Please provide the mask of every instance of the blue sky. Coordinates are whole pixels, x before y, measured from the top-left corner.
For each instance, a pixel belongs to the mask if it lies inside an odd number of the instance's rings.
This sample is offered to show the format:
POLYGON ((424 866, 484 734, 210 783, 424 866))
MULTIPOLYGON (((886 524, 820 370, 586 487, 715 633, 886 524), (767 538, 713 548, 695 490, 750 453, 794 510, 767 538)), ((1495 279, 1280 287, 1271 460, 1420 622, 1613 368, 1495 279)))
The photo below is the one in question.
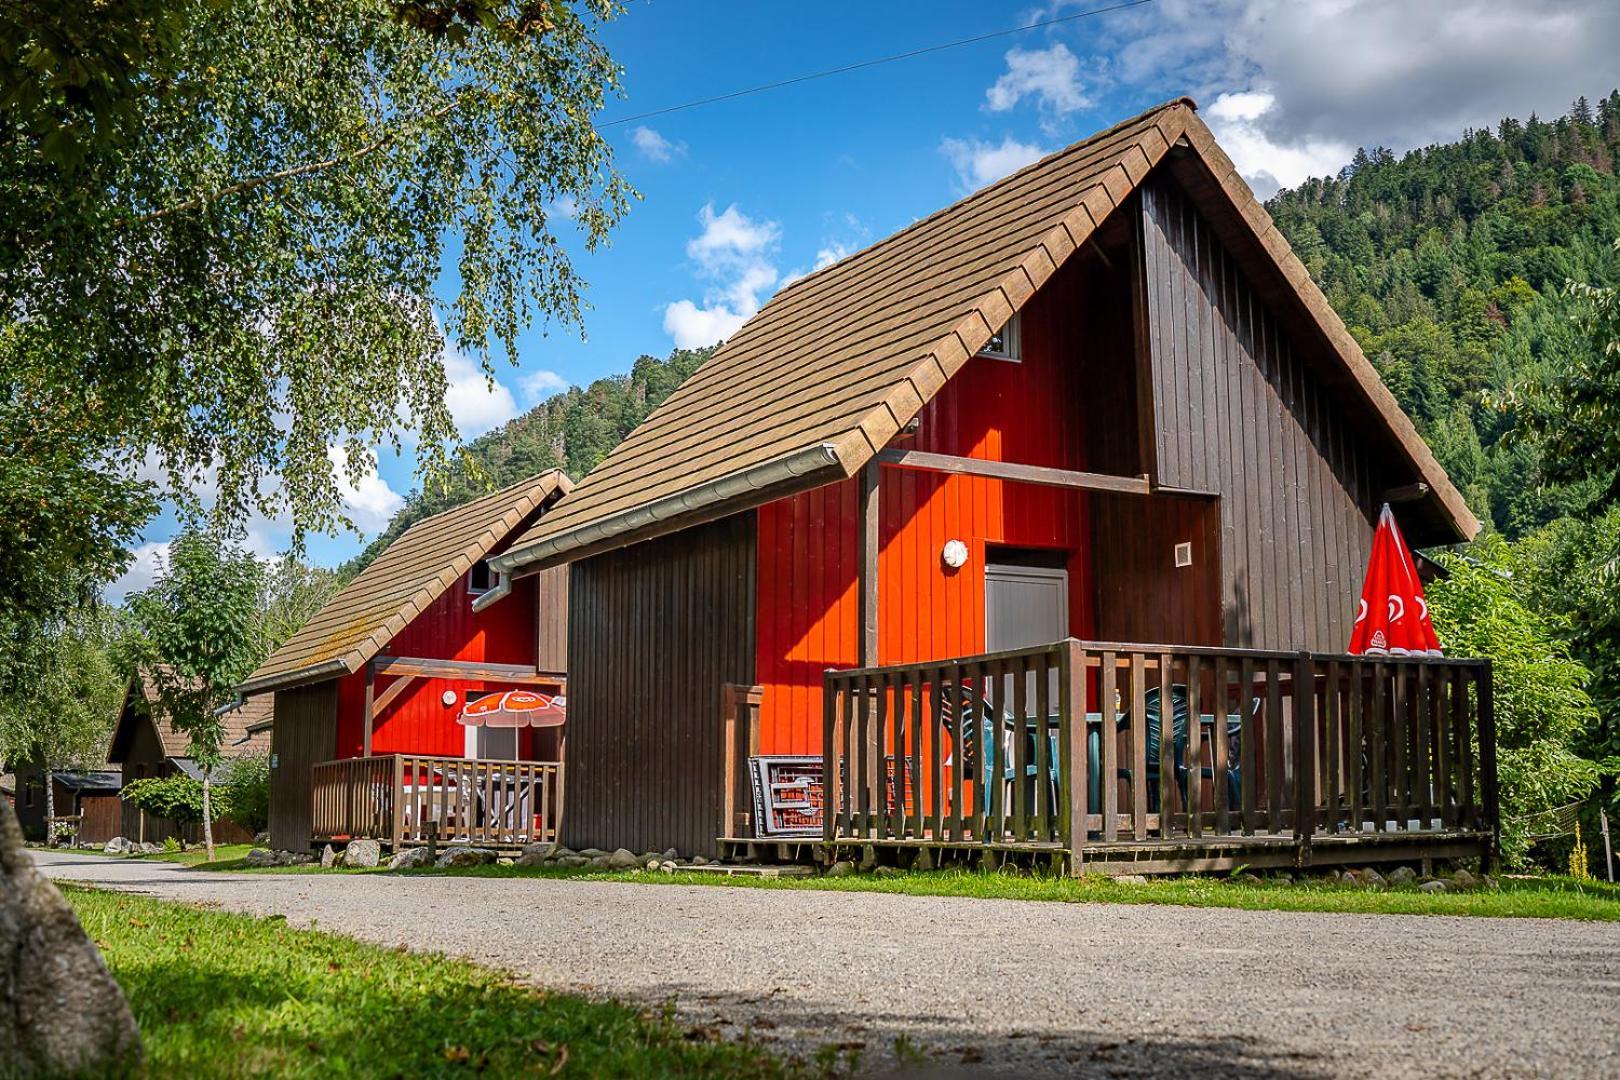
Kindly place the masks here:
MULTIPOLYGON (((731 332, 785 281, 881 238, 1032 160, 1168 98, 1190 93, 1231 157, 1261 195, 1341 167, 1359 144, 1409 148, 1447 139, 1508 114, 1558 114, 1578 95, 1606 94, 1620 78, 1620 5, 1572 0, 1157 0, 1149 4, 607 129, 620 168, 642 195, 604 250, 587 254, 569 237, 590 305, 583 330, 536 327, 524 336, 515 368, 499 364, 493 392, 467 358, 448 355, 452 409, 466 438, 489 430, 561 388, 626 370, 638 355, 711 342, 731 332)), ((713 0, 635 0, 604 36, 624 70, 625 98, 609 103, 603 121, 839 66, 1109 5, 1110 0, 794 5, 713 0)), ((359 550, 414 485, 414 460, 384 453, 376 474, 347 493, 350 514, 365 533, 308 539, 311 559, 332 565, 359 550)), ((110 591, 114 598, 147 582, 175 523, 167 514, 148 528, 133 571, 110 591)), ((266 555, 287 544, 286 521, 257 519, 247 524, 250 546, 266 555)))

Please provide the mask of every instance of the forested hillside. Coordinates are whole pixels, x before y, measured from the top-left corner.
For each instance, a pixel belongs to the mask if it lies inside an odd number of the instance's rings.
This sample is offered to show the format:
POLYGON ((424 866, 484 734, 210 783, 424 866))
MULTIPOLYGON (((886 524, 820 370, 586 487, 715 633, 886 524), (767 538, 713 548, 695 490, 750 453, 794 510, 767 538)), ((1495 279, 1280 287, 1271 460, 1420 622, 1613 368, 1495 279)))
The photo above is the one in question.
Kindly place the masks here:
POLYGON ((386 529, 359 555, 341 569, 345 579, 356 573, 415 521, 470 500, 483 491, 504 486, 549 468, 559 467, 576 480, 592 469, 602 458, 710 356, 712 349, 676 350, 663 359, 645 355, 636 360, 627 375, 609 376, 551 397, 525 414, 467 444, 464 454, 472 467, 455 474, 443 488, 414 491, 386 529))
POLYGON ((1513 439, 1512 390, 1589 345, 1572 321, 1565 283, 1620 284, 1620 258, 1611 245, 1620 234, 1620 184, 1614 169, 1620 146, 1620 91, 1592 106, 1583 98, 1556 121, 1504 119, 1495 130, 1468 132, 1460 141, 1396 156, 1385 150, 1362 150, 1339 178, 1314 180, 1274 197, 1269 207, 1278 224, 1480 517, 1511 538, 1578 507, 1583 491, 1542 486, 1533 447, 1513 439))

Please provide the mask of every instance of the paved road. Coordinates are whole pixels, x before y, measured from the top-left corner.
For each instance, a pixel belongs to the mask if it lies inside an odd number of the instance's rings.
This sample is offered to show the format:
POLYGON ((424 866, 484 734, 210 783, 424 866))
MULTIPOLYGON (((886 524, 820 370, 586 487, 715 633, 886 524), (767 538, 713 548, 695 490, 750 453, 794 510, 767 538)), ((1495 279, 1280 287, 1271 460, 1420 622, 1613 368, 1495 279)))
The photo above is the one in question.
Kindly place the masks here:
POLYGON ((683 1018, 803 1050, 828 1043, 865 1043, 864 1066, 884 1068, 900 1035, 929 1051, 941 1072, 1088 1075, 1399 1076, 1620 1076, 1620 923, 1308 914, 518 879, 204 873, 158 863, 41 852, 36 858, 53 875, 258 913, 386 944, 441 950, 509 969, 544 986, 647 1002, 676 1000, 683 1018))

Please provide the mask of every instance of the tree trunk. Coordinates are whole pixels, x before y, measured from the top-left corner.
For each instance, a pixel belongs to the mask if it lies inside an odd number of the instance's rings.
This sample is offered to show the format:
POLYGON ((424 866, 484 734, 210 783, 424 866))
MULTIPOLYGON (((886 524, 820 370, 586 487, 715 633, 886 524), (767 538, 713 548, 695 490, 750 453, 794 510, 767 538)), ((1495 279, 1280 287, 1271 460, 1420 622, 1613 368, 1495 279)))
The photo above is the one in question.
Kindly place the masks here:
POLYGON ((34 866, 12 808, 0 798, 0 1074, 10 1077, 41 1078, 75 1075, 121 1075, 137 1067, 142 1053, 137 1028, 122 992, 61 894, 34 866))
POLYGON ((212 829, 211 784, 212 767, 205 767, 203 773, 203 808, 202 817, 203 835, 207 862, 213 863, 215 856, 212 829))
POLYGON ((55 809, 53 770, 46 764, 42 764, 45 801, 45 842, 48 847, 56 847, 56 836, 54 827, 55 809))

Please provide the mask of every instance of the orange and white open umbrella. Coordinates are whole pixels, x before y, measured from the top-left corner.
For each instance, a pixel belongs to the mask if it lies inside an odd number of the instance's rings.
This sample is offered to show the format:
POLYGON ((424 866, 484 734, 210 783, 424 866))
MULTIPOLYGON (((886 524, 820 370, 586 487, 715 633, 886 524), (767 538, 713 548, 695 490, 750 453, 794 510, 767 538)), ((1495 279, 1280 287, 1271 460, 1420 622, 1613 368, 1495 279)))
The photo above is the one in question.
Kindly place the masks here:
POLYGON ((484 726, 506 728, 534 727, 541 728, 562 726, 566 719, 566 699, 564 695, 549 695, 523 690, 513 690, 487 695, 467 704, 457 719, 463 726, 484 726))

